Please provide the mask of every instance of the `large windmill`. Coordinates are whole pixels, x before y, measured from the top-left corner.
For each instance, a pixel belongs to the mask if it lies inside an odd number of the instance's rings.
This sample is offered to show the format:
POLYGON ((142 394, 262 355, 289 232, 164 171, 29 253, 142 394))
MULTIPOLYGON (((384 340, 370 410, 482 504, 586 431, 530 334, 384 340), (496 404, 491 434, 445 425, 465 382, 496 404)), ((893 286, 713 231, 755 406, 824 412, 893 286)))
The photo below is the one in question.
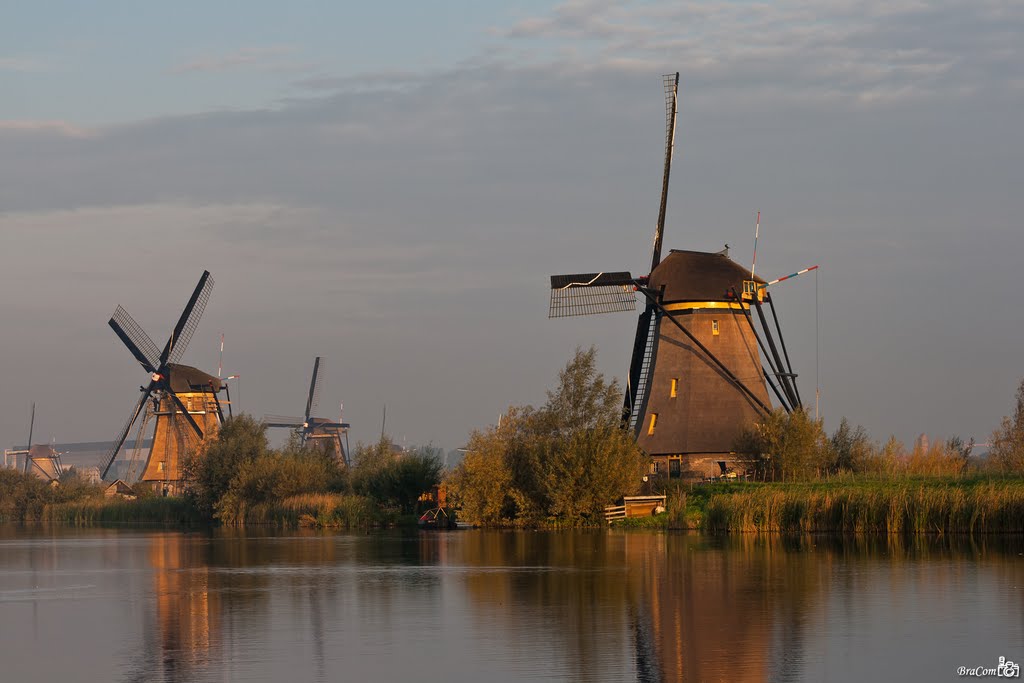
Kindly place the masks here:
POLYGON ((290 417, 278 415, 265 415, 264 422, 268 428, 285 428, 293 430, 303 446, 310 446, 324 444, 345 464, 349 465, 349 456, 343 440, 350 425, 340 420, 336 421, 312 416, 318 405, 321 383, 321 357, 315 358, 305 409, 304 417, 290 417))
POLYGON ((666 108, 666 140, 662 190, 649 275, 636 277, 624 271, 551 276, 550 318, 635 310, 637 292, 643 296, 645 306, 638 320, 623 412, 624 425, 633 431, 641 447, 652 457, 654 472, 671 476, 704 476, 724 472, 731 464, 731 450, 741 430, 771 412, 768 387, 787 411, 802 404, 776 318, 779 341, 777 345, 762 308, 766 301, 773 317, 775 312, 764 281, 728 257, 728 248, 716 253, 674 250, 661 259, 675 131, 679 73, 663 77, 666 108), (768 369, 763 369, 758 349, 768 358, 768 369), (752 311, 759 317, 760 330, 754 326, 752 311))
MULTIPOLYGON (((159 487, 166 494, 178 494, 182 488, 184 456, 204 438, 214 435, 223 419, 218 393, 222 387, 221 380, 196 368, 178 363, 185 351, 202 315, 214 284, 209 272, 205 270, 164 346, 161 351, 136 321, 120 305, 108 323, 150 377, 148 383, 140 388, 141 395, 103 464, 103 478, 107 479, 116 458, 133 427, 142 416, 136 444, 141 444, 150 421, 155 419, 153 441, 141 474, 141 480, 159 487)), ((129 479, 133 478, 138 446, 134 451, 129 479)))

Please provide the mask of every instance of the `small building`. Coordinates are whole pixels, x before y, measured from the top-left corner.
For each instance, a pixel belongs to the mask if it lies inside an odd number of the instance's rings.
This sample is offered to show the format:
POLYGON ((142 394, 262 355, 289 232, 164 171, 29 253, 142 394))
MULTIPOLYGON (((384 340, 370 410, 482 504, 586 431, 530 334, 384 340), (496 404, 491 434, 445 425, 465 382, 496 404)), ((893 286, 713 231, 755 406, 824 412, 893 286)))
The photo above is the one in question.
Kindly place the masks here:
POLYGON ((122 480, 118 479, 104 489, 104 496, 107 498, 121 498, 129 500, 133 500, 137 497, 132 487, 122 480))

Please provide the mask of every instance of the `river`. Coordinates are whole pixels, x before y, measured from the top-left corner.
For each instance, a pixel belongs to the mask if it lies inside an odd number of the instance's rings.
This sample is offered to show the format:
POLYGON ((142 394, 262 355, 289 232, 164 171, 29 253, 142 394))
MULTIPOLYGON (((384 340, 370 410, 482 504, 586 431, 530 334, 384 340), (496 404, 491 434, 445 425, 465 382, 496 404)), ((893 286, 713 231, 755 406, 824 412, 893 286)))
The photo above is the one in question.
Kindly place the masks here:
POLYGON ((293 683, 308 681, 859 681, 956 680, 958 667, 996 667, 1000 656, 1019 663, 1024 657, 1024 545, 1020 539, 866 539, 753 537, 709 538, 694 534, 639 532, 495 532, 489 531, 336 533, 217 530, 192 532, 0 526, 0 679, 4 681, 267 681, 293 683))

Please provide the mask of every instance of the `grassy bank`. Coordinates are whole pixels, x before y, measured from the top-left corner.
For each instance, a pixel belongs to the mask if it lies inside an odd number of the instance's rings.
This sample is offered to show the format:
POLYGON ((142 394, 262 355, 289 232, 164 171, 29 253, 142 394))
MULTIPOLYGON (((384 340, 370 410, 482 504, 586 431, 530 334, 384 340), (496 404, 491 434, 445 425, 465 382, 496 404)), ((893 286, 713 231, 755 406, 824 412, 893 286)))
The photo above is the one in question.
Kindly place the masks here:
POLYGON ((77 525, 94 524, 124 524, 146 526, 150 525, 171 526, 189 526, 203 524, 204 520, 190 499, 177 497, 160 497, 154 496, 135 500, 95 498, 51 504, 44 508, 40 517, 40 521, 65 523, 77 525))
POLYGON ((854 479, 806 483, 740 483, 694 486, 681 498, 669 499, 668 512, 655 518, 628 521, 620 526, 627 528, 690 528, 712 533, 747 532, 909 534, 953 534, 1024 533, 1024 480, 992 478, 963 479, 947 478, 893 479, 854 479))
POLYGON ((290 496, 277 501, 255 505, 246 509, 242 517, 245 525, 267 524, 285 527, 305 526, 310 527, 340 529, 365 528, 393 523, 392 516, 382 511, 373 500, 364 496, 334 493, 315 493, 290 496))

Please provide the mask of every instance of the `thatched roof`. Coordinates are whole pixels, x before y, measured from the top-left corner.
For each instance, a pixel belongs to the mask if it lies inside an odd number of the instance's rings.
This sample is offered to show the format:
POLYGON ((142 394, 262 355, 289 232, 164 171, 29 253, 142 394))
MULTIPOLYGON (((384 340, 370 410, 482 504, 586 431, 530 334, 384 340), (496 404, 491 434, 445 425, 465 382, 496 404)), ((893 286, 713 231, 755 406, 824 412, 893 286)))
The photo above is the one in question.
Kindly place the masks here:
MULTIPOLYGON (((742 290, 742 282, 750 279, 750 269, 730 259, 727 250, 712 253, 680 250, 672 250, 650 275, 650 286, 657 289, 664 285, 665 289, 664 301, 667 303, 685 301, 727 301, 726 293, 733 287, 738 295, 742 290)), ((763 284, 763 279, 755 276, 754 280, 763 284)))

